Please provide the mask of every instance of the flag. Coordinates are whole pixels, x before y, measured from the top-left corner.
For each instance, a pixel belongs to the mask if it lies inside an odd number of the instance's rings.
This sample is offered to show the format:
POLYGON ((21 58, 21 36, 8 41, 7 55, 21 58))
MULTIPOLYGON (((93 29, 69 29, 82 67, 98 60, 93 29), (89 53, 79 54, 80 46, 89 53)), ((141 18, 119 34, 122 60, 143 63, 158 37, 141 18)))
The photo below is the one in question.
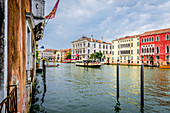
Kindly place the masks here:
POLYGON ((44 46, 42 46, 41 49, 44 49, 44 46))
POLYGON ((58 0, 53 9, 50 13, 50 14, 44 17, 47 19, 51 19, 55 17, 56 11, 60 0, 58 0))

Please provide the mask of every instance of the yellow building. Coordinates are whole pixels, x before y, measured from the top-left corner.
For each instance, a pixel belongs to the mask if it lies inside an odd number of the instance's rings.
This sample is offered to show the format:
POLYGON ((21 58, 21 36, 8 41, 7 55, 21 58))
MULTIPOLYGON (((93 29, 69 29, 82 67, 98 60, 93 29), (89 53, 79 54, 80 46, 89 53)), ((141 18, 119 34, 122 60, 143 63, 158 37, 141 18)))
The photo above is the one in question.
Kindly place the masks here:
POLYGON ((134 35, 136 36, 129 36, 117 39, 112 41, 112 63, 118 63, 118 62, 122 64, 131 64, 140 65, 139 49, 139 35, 134 35))

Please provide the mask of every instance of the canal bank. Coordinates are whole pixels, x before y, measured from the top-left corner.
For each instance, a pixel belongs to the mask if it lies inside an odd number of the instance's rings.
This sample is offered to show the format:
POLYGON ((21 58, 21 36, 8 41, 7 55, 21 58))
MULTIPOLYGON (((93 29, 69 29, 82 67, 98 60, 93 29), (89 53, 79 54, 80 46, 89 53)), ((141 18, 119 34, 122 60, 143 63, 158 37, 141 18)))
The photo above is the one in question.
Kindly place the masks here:
MULTIPOLYGON (((92 113, 96 112, 100 113, 105 112, 115 112, 117 109, 121 112, 140 112, 140 66, 120 66, 120 96, 119 101, 120 105, 117 104, 116 93, 116 65, 103 65, 98 69, 87 68, 81 67, 77 67, 73 64, 60 64, 60 67, 51 67, 47 68, 46 83, 46 91, 44 90, 44 86, 42 73, 37 74, 37 84, 34 93, 33 97, 32 112, 54 112, 67 113, 92 113)), ((145 106, 144 108, 145 112, 166 112, 170 111, 168 102, 169 96, 169 91, 168 87, 169 83, 169 76, 170 70, 160 69, 153 67, 145 67, 145 84, 144 89, 145 93, 144 98, 145 106)))

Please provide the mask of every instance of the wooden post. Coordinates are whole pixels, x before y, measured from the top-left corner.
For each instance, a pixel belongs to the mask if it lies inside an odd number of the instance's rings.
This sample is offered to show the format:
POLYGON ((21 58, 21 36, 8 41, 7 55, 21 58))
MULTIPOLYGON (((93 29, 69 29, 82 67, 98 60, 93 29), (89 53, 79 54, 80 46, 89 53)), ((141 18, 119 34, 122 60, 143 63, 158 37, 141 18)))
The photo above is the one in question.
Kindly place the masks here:
POLYGON ((142 63, 141 68, 141 111, 143 111, 144 105, 144 67, 142 63))
POLYGON ((119 98, 119 63, 117 63, 117 101, 119 98))

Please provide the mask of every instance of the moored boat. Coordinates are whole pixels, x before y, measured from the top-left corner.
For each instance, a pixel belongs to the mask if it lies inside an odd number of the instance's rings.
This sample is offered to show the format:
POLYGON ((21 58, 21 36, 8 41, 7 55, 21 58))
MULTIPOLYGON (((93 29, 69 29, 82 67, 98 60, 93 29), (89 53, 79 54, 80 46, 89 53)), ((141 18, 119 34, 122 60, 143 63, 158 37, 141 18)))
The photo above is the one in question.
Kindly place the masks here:
POLYGON ((94 61, 96 60, 77 60, 75 64, 77 66, 86 67, 99 68, 101 67, 101 63, 99 62, 94 61))
POLYGON ((170 69, 170 65, 163 65, 159 66, 159 68, 164 69, 170 69))

